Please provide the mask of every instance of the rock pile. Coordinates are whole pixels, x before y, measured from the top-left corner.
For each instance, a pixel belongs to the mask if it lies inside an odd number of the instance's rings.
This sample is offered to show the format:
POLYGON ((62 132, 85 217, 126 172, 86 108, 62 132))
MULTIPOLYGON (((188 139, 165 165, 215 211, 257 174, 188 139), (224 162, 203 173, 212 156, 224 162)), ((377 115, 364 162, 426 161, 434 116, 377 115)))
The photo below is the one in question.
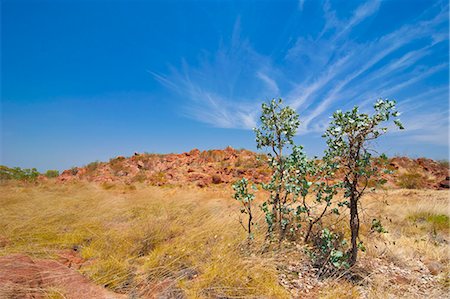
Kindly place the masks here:
MULTIPOLYGON (((63 182, 75 180, 86 180, 100 183, 119 182, 127 184, 138 182, 143 182, 158 186, 167 185, 181 185, 192 184, 202 187, 216 184, 231 183, 243 177, 250 179, 256 183, 267 182, 270 177, 270 171, 266 165, 267 156, 247 150, 238 150, 228 147, 223 150, 215 150, 201 151, 195 148, 189 152, 178 154, 142 154, 136 153, 128 158, 121 156, 112 159, 108 162, 95 162, 83 167, 78 167, 66 170, 57 178, 63 182)), ((391 159, 389 167, 396 172, 386 178, 390 186, 395 188, 398 179, 402 174, 410 172, 418 173, 423 178, 424 188, 448 188, 448 178, 449 172, 448 168, 431 159, 420 158, 415 160, 404 157, 396 157, 391 159)))

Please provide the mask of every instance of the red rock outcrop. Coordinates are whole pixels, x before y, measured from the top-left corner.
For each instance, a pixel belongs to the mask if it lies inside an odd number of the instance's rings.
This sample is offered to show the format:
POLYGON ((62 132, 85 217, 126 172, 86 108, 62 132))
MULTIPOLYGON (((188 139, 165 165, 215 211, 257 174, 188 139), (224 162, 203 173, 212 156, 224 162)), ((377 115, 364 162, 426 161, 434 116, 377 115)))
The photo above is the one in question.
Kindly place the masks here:
MULTIPOLYGON (((121 156, 112 159, 108 162, 92 163, 84 167, 77 167, 63 172, 58 179, 63 182, 75 180, 86 180, 100 183, 119 182, 128 184, 136 182, 144 182, 154 185, 183 185, 190 184, 202 187, 214 184, 231 183, 243 177, 249 178, 256 183, 266 182, 269 180, 270 172, 265 163, 266 156, 246 150, 238 150, 228 147, 223 150, 216 150, 202 151, 195 149, 185 153, 177 154, 142 154, 136 153, 128 158, 121 156)), ((405 157, 396 157, 391 159, 389 167, 394 170, 394 174, 386 176, 389 186, 395 187, 399 176, 412 171, 420 173, 424 178, 424 187, 429 188, 445 188, 445 179, 449 174, 449 170, 441 164, 431 159, 420 158, 415 160, 405 157)))
MULTIPOLYGON (((65 253, 66 257, 60 257, 66 264, 54 260, 46 259, 33 259, 28 256, 21 254, 17 254, 0 257, 0 298, 47 298, 49 288, 56 289, 66 298, 102 298, 106 299, 123 298, 127 296, 114 293, 100 286, 96 285, 88 279, 72 268, 66 263, 70 260, 73 261, 78 259, 72 254, 65 253)), ((82 262, 79 258, 77 262, 82 262)))

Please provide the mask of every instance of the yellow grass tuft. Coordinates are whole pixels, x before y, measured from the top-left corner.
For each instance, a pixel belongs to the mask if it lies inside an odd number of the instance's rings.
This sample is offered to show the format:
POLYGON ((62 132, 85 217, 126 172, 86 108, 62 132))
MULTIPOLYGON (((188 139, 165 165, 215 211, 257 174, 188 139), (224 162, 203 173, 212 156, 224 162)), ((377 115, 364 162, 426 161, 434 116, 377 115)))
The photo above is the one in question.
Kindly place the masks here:
MULTIPOLYGON (((302 252, 303 244, 298 239, 295 246, 289 250, 277 249, 277 243, 266 254, 261 254, 265 235, 264 219, 260 211, 256 210, 255 240, 249 246, 246 234, 238 222, 239 206, 231 197, 231 189, 227 186, 215 186, 203 189, 192 187, 156 187, 138 183, 131 185, 111 183, 106 186, 77 182, 62 184, 51 181, 36 185, 9 182, 0 186, 1 197, 0 222, 0 255, 24 253, 33 257, 56 259, 59 250, 76 248, 87 261, 79 271, 97 283, 117 292, 139 297, 160 292, 169 295, 183 294, 189 298, 290 298, 289 292, 279 284, 278 264, 282 259, 288 272, 291 263, 305 262, 296 257, 302 252)), ((439 298, 448 292, 450 274, 448 243, 450 213, 448 191, 418 190, 386 190, 367 194, 361 200, 361 238, 367 250, 360 254, 359 268, 355 270, 362 278, 352 280, 345 276, 312 282, 320 286, 316 293, 318 298, 422 298, 439 298), (388 232, 380 234, 370 231, 372 218, 380 219, 388 232), (433 281, 423 282, 421 276, 429 268, 435 272, 433 281)), ((349 239, 347 210, 343 209, 342 215, 324 218, 323 224, 349 239)), ((47 289, 48 297, 59 298, 65 290, 47 289)), ((266 193, 258 192, 257 206, 266 193)))
POLYGON ((273 264, 260 258, 250 258, 245 249, 247 245, 245 232, 241 229, 234 213, 236 207, 227 192, 212 191, 184 188, 161 188, 138 185, 135 191, 124 185, 114 185, 109 188, 85 183, 77 183, 61 185, 51 182, 38 186, 16 186, 12 184, 1 186, 2 194, 0 216, 0 235, 8 240, 8 245, 0 249, 0 256, 20 252, 36 257, 54 258, 58 250, 76 247, 89 262, 79 270, 95 282, 117 292, 126 293, 153 293, 168 285, 175 291, 182 292, 192 298, 207 298, 216 296, 237 297, 270 297, 283 298, 288 297, 287 293, 277 282, 277 273, 273 264))

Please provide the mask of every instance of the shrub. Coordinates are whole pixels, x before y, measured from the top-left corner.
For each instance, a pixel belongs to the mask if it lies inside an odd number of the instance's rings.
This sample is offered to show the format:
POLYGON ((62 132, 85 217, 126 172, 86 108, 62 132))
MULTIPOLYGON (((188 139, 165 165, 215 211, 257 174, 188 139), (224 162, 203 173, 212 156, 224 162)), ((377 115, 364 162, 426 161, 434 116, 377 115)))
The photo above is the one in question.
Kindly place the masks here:
POLYGON ((45 174, 46 177, 49 178, 55 178, 59 176, 59 171, 57 170, 47 170, 45 174))
POLYGON ((439 160, 437 161, 440 166, 445 168, 450 169, 449 160, 445 160, 446 159, 442 160, 439 160))
POLYGON ((152 174, 150 178, 150 182, 154 185, 160 186, 166 184, 167 182, 167 178, 164 172, 159 172, 152 174))
POLYGON ((141 171, 133 177, 131 181, 133 182, 137 182, 142 183, 146 181, 147 177, 144 171, 141 171))
POLYGON ((70 170, 71 175, 77 175, 77 174, 79 171, 78 167, 72 167, 70 170))
POLYGON ((397 183, 398 186, 402 188, 409 189, 420 189, 424 187, 424 181, 425 179, 420 173, 416 172, 408 172, 402 174, 398 176, 397 183))
POLYGON ((256 161, 255 166, 257 168, 259 168, 266 165, 267 157, 268 156, 262 153, 257 153, 255 159, 256 157, 256 161))
POLYGON ((233 197, 241 204, 241 213, 248 215, 248 219, 247 226, 244 226, 242 219, 238 219, 240 223, 247 232, 249 239, 253 239, 252 229, 253 223, 252 203, 255 195, 249 192, 249 188, 252 188, 253 190, 257 190, 254 185, 249 186, 247 178, 243 178, 232 185, 235 192, 233 197))
POLYGON ((311 258, 315 267, 319 269, 318 276, 328 276, 334 274, 337 270, 349 267, 348 259, 350 253, 346 251, 347 242, 343 239, 342 235, 333 232, 326 228, 321 231, 321 233, 314 238, 313 242, 314 246, 312 250, 307 250, 308 254, 311 258))
POLYGON ((95 171, 98 167, 100 164, 100 162, 98 161, 94 161, 96 162, 92 162, 86 165, 86 169, 87 173, 91 173, 95 171))
POLYGON ((112 171, 112 172, 114 175, 118 175, 122 172, 126 171, 127 166, 123 163, 125 160, 125 158, 121 156, 109 160, 109 166, 112 171))
POLYGON ((12 169, 6 166, 0 165, 0 181, 9 180, 13 178, 12 169))

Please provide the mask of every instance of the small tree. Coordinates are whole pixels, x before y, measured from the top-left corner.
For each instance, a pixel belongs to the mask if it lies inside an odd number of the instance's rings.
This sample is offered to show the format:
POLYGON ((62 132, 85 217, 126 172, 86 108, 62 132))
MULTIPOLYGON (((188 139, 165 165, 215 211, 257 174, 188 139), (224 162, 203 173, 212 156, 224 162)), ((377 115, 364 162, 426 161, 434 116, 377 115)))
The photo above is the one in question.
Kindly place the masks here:
POLYGON ((336 163, 326 159, 322 161, 308 159, 302 147, 294 144, 293 138, 300 123, 298 114, 291 107, 282 107, 282 100, 278 99, 262 105, 261 126, 255 130, 256 134, 257 148, 269 148, 269 166, 272 170, 271 181, 267 184, 263 184, 263 188, 271 192, 269 200, 263 203, 262 208, 265 213, 269 234, 278 226, 280 240, 284 238, 288 229, 293 233, 301 227, 302 222, 306 222, 305 242, 307 242, 314 226, 329 212, 337 212, 337 207, 331 209, 333 196, 336 195, 338 185, 332 183, 330 179, 334 174, 336 163), (306 198, 310 194, 314 194, 314 203, 307 203, 306 198), (285 154, 288 150, 292 151, 287 155, 285 154), (301 200, 300 205, 297 200, 301 200))
MULTIPOLYGON (((345 198, 349 200, 342 203, 350 208, 351 251, 350 260, 350 265, 356 264, 358 248, 362 243, 356 243, 359 236, 359 224, 358 203, 367 188, 370 178, 377 175, 379 171, 378 167, 373 164, 371 160, 372 155, 369 146, 370 141, 376 139, 388 131, 386 127, 380 125, 395 117, 394 124, 400 129, 404 129, 398 118, 399 114, 396 110, 396 101, 383 100, 379 99, 374 105, 375 113, 371 115, 360 113, 358 107, 354 107, 351 111, 343 112, 339 110, 334 113, 330 124, 323 137, 327 138, 327 142, 328 148, 324 158, 333 161, 338 165, 343 176, 342 184, 345 198)), ((383 183, 383 179, 380 178, 378 182, 383 183)), ((382 158, 386 158, 383 154, 382 158)))
POLYGON ((266 220, 270 234, 276 226, 279 228, 280 236, 280 241, 286 230, 288 222, 286 215, 290 211, 287 205, 289 196, 292 192, 286 185, 288 178, 288 170, 292 165, 287 164, 287 159, 284 155, 287 149, 291 148, 294 144, 293 138, 295 135, 300 123, 298 114, 291 107, 282 107, 282 99, 274 99, 267 104, 263 102, 262 106, 261 125, 259 128, 255 128, 257 149, 268 148, 269 166, 272 170, 272 174, 271 181, 262 187, 270 192, 270 200, 263 203, 262 208, 266 215, 266 220))
MULTIPOLYGON (((247 227, 243 225, 242 219, 238 219, 240 223, 247 232, 249 239, 253 239, 252 229, 253 223, 252 202, 255 197, 255 195, 249 192, 249 186, 247 178, 242 178, 242 179, 234 183, 232 186, 235 193, 233 197, 239 202, 240 202, 242 206, 240 212, 248 215, 247 227)), ((252 184, 250 188, 256 191, 256 187, 252 184)))

